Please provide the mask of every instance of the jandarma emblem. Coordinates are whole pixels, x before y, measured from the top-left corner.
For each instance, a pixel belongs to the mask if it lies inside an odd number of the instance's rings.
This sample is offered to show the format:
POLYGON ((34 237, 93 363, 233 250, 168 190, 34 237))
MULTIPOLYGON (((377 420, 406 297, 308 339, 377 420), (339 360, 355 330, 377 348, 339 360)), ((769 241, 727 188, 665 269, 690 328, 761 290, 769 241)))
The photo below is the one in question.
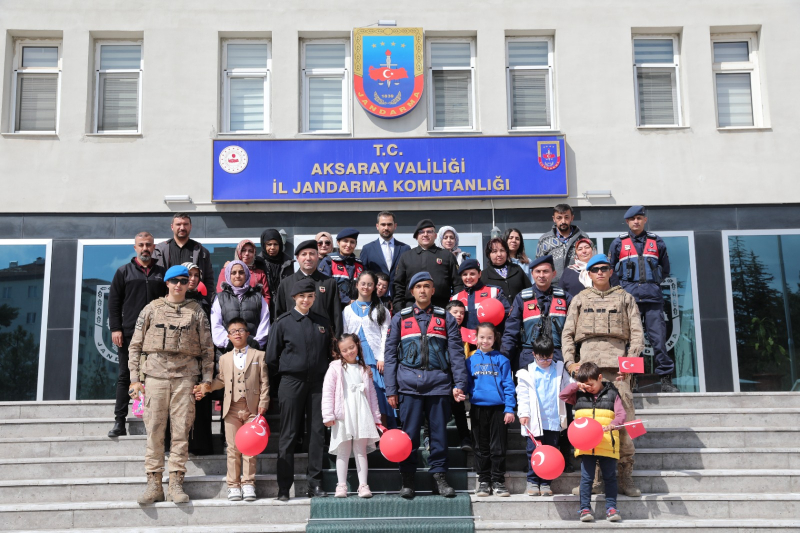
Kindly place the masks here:
POLYGON ((540 141, 537 143, 538 157, 538 161, 541 167, 547 170, 554 170, 559 166, 561 161, 560 148, 560 143, 557 141, 540 141))
POLYGON ((398 28, 355 28, 354 33, 354 89, 356 98, 367 111, 381 118, 396 118, 409 112, 419 103, 424 87, 422 28, 398 28))

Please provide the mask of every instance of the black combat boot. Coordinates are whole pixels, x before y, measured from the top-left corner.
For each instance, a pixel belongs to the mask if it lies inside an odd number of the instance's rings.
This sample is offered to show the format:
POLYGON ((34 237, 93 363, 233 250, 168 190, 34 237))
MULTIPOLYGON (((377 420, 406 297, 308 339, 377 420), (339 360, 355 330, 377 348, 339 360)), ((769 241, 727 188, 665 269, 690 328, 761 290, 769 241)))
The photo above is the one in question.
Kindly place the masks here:
POLYGON ((402 480, 402 486, 399 495, 406 499, 413 499, 415 495, 415 473, 411 472, 401 472, 402 480))
POLYGON ((445 473, 434 473, 433 475, 435 483, 435 491, 439 494, 444 497, 450 498, 456 496, 455 490, 447 483, 445 473))
POLYGON ((121 419, 117 419, 112 429, 108 433, 108 437, 113 438, 127 435, 127 432, 125 422, 125 418, 121 419))
POLYGON ((680 392, 678 388, 672 382, 671 376, 667 375, 661 377, 661 393, 671 393, 680 392))

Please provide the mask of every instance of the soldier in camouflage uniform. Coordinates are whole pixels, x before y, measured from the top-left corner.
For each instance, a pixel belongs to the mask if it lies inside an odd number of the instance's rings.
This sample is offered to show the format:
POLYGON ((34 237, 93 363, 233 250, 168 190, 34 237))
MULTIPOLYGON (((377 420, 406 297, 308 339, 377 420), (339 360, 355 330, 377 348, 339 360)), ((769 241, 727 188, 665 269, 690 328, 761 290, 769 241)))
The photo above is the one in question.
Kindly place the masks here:
MULTIPOLYGON (((586 267, 594 287, 585 289, 572 299, 562 334, 562 349, 565 366, 572 377, 582 362, 593 362, 598 366, 605 379, 613 380, 626 411, 626 422, 633 420, 635 416, 631 386, 632 374, 620 372, 618 357, 623 356, 635 357, 640 355, 644 348, 644 334, 636 300, 620 286, 610 287, 610 278, 613 272, 607 257, 599 253, 590 259, 586 267)), ((621 428, 619 432, 620 438, 620 458, 618 462, 618 491, 628 496, 640 496, 640 491, 632 482, 635 447, 625 428, 621 428)), ((597 480, 592 492, 603 493, 601 486, 597 480)))
POLYGON ((185 465, 188 455, 188 434, 195 417, 195 399, 192 391, 202 374, 202 383, 210 383, 213 377, 214 351, 208 319, 199 302, 185 299, 189 274, 185 266, 176 265, 168 269, 164 276, 169 295, 151 302, 140 313, 129 348, 129 367, 131 380, 130 395, 136 399, 141 391, 146 393, 144 420, 147 436, 145 467, 148 483, 145 493, 138 499, 138 503, 152 503, 165 500, 162 484, 164 465, 164 450, 165 430, 168 417, 171 425, 171 445, 169 461, 169 484, 167 499, 176 503, 186 503, 190 500, 183 490, 183 481, 186 470, 185 465))

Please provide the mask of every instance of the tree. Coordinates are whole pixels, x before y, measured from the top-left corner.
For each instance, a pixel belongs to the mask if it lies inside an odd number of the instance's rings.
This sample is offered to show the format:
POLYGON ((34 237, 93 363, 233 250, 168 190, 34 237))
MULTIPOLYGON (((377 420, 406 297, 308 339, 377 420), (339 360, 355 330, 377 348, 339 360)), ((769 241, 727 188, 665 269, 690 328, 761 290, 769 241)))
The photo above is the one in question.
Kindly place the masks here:
POLYGON ((14 330, 9 332, 0 333, 0 401, 36 401, 36 393, 38 373, 38 364, 39 344, 35 342, 34 336, 19 326, 14 330))

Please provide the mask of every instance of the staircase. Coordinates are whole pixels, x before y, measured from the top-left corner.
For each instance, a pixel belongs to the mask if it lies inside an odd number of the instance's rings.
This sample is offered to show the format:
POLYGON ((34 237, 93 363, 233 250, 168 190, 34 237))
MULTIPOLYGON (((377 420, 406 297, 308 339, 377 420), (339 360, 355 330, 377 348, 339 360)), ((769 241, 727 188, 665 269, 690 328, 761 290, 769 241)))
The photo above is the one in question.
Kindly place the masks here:
MULTIPOLYGON (((518 424, 509 430, 508 480, 511 498, 471 498, 476 531, 564 531, 579 527, 595 530, 620 529, 653 532, 681 530, 724 532, 767 531, 786 533, 800 530, 800 393, 710 393, 706 394, 637 394, 637 417, 647 421, 647 434, 635 440, 637 451, 634 478, 643 493, 641 498, 618 497, 618 505, 624 521, 615 525, 599 519, 594 525, 577 523, 578 498, 569 493, 579 480, 579 474, 565 474, 553 482, 554 497, 524 496, 526 459, 518 424)), ((206 531, 277 532, 305 531, 311 508, 308 498, 293 499, 288 503, 276 502, 276 457, 279 417, 274 409, 267 416, 273 433, 268 448, 258 459, 257 502, 228 502, 225 498, 225 460, 222 440, 216 435, 214 456, 190 457, 185 487, 193 502, 181 505, 169 503, 141 506, 135 502, 145 485, 143 460, 146 438, 141 420, 129 418, 129 436, 111 439, 105 435, 113 423, 113 401, 54 402, 0 403, 0 530, 113 530, 118 533, 141 530, 180 532, 206 531)), ((475 488, 472 458, 460 451, 455 427, 447 427, 451 444, 449 481, 460 492, 475 488)), ((399 489, 398 470, 377 452, 370 455, 370 485, 375 493, 399 489)), ((304 494, 306 454, 296 455, 296 491, 304 494)), ((335 485, 334 457, 327 455, 323 484, 330 491, 335 485)), ((423 470, 417 475, 420 494, 430 489, 430 477, 423 470)), ((598 518, 604 516, 603 495, 594 497, 593 508, 598 518)), ((354 468, 351 472, 351 488, 357 485, 354 468)))

